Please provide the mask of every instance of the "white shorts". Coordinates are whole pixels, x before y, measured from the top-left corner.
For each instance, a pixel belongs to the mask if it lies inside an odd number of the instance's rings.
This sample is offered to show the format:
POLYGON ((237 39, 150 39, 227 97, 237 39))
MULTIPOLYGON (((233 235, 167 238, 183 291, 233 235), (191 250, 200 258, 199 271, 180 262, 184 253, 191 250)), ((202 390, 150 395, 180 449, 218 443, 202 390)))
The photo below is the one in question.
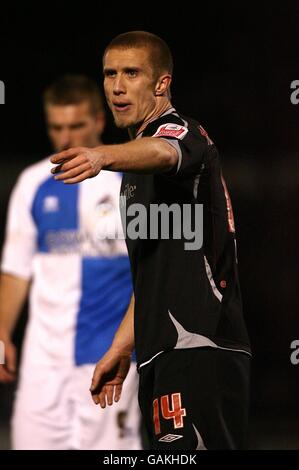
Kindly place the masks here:
POLYGON ((21 369, 21 374, 15 402, 12 423, 12 449, 17 450, 67 450, 71 449, 86 450, 136 450, 141 449, 140 429, 140 413, 138 403, 138 376, 134 362, 124 383, 122 395, 120 401, 103 409, 93 403, 89 389, 95 365, 87 365, 70 368, 32 366, 21 369))

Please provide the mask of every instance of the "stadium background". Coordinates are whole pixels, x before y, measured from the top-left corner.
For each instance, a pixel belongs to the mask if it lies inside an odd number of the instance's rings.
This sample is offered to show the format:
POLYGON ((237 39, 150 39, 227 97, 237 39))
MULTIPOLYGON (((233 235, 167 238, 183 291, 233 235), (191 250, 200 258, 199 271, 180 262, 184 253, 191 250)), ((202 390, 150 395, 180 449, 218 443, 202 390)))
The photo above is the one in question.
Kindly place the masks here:
MULTIPOLYGON (((49 154, 50 148, 44 126, 40 94, 50 82, 63 73, 76 72, 88 74, 102 84, 101 55, 106 44, 117 34, 130 30, 145 29, 162 36, 169 44, 174 54, 175 70, 173 89, 173 104, 184 113, 196 117, 206 128, 221 152, 223 169, 233 200, 238 240, 239 267, 245 313, 253 349, 249 447, 253 449, 299 449, 298 400, 299 367, 290 363, 291 341, 299 339, 298 298, 298 198, 299 150, 298 115, 299 107, 290 103, 291 82, 299 78, 299 45, 298 34, 299 8, 294 1, 278 3, 262 2, 258 5, 226 2, 221 6, 212 0, 208 6, 199 4, 197 13, 192 3, 151 5, 141 3, 137 9, 131 2, 109 7, 105 3, 63 6, 50 2, 38 7, 28 2, 19 6, 0 6, 0 78, 5 84, 6 103, 0 107, 0 139, 1 173, 0 235, 2 241, 8 197, 18 174, 27 165, 49 154)), ((0 386, 0 449, 8 447, 7 424, 11 408, 12 386, 0 386)), ((109 114, 104 140, 107 144, 126 140, 126 134, 114 128, 109 114)), ((26 318, 25 308, 14 340, 20 345, 26 318)))

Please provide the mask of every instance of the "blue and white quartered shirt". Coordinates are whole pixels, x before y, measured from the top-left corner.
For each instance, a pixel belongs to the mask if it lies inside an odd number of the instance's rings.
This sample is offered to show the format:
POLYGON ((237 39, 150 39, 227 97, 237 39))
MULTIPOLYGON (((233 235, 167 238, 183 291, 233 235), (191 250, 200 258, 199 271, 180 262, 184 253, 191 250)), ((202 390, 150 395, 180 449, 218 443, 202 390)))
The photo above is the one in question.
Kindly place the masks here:
POLYGON ((31 280, 29 320, 23 352, 23 362, 31 364, 43 364, 64 366, 85 364, 97 362, 110 346, 115 332, 123 317, 130 300, 132 292, 130 267, 125 244, 122 233, 119 211, 119 192, 121 181, 120 174, 103 171, 96 177, 74 185, 67 185, 54 179, 50 172, 52 166, 47 158, 25 169, 21 174, 10 198, 5 244, 3 249, 1 271, 31 280))

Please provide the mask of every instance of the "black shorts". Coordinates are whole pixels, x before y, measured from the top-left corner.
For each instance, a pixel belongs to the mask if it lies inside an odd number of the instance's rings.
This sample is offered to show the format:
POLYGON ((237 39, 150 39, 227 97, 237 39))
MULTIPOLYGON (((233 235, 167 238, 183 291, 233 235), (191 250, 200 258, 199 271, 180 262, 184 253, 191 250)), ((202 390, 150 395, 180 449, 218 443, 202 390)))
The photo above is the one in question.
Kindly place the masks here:
POLYGON ((249 399, 249 379, 250 357, 245 353, 209 348, 191 348, 193 349, 175 350, 163 353, 155 358, 152 362, 144 366, 140 370, 139 403, 148 435, 150 449, 180 450, 231 449, 245 449, 245 443, 248 417, 249 399))

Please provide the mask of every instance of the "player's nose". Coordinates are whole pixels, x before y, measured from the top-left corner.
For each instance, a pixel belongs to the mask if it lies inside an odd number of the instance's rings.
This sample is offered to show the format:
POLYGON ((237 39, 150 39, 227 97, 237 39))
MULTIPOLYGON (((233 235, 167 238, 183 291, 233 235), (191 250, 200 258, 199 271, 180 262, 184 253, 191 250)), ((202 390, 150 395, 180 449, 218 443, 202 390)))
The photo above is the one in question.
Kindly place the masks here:
POLYGON ((71 137, 70 133, 66 132, 66 133, 61 134, 59 141, 59 145, 60 151, 66 150, 72 146, 71 143, 71 137))
POLYGON ((118 75, 115 79, 113 85, 113 93, 116 95, 120 95, 118 94, 124 93, 126 92, 124 80, 122 76, 120 75, 118 75))

